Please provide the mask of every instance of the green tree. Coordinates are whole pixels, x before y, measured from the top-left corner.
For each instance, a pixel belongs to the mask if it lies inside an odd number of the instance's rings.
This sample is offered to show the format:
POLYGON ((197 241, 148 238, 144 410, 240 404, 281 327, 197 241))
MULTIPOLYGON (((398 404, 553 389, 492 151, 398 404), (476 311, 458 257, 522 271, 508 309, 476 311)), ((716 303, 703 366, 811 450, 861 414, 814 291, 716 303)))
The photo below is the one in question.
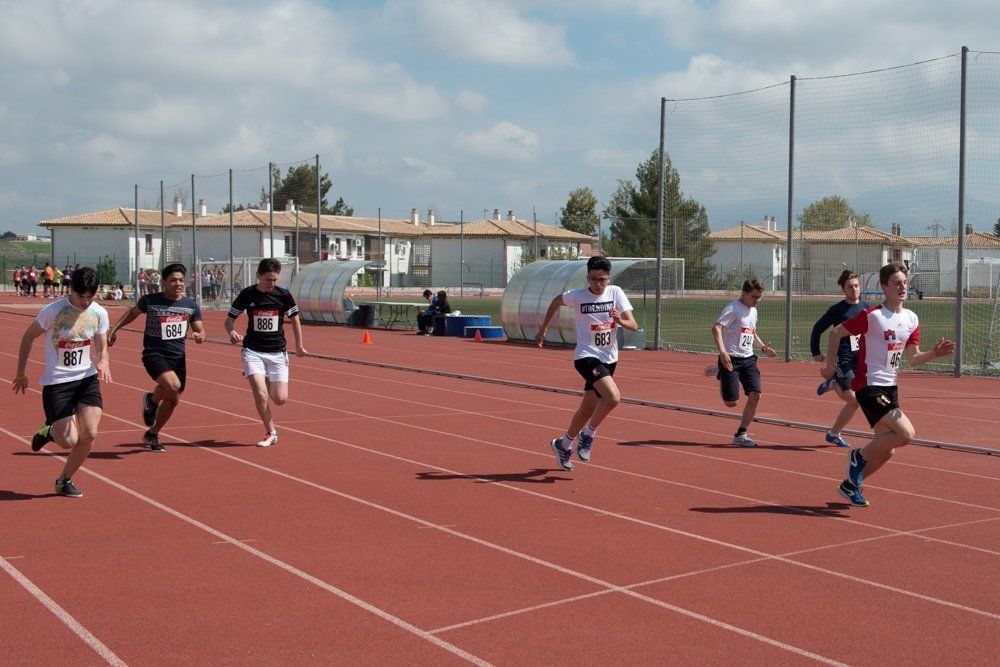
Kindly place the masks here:
MULTIPOLYGON (((659 149, 636 169, 636 184, 629 180, 619 180, 618 187, 604 211, 605 216, 611 221, 610 237, 604 247, 607 255, 642 257, 655 257, 657 250, 657 220, 659 197, 659 149)), ((687 285, 700 287, 711 279, 712 267, 708 260, 714 252, 714 244, 709 237, 708 219, 704 207, 698 202, 682 194, 678 172, 671 165, 669 156, 665 156, 664 257, 684 257, 687 285)))
POLYGON ((849 220, 853 220, 858 227, 872 226, 869 213, 858 214, 849 204, 846 198, 837 195, 833 195, 814 202, 805 208, 801 214, 797 216, 797 220, 805 231, 825 231, 844 228, 849 220))
POLYGON ((599 220, 597 212, 597 199, 590 188, 584 187, 570 191, 566 205, 560 212, 560 224, 565 229, 587 235, 594 236, 597 230, 599 220))
POLYGON ((996 236, 1000 237, 1000 218, 998 218, 993 229, 993 234, 996 236))
MULTIPOLYGON (((305 164, 290 168, 283 178, 279 168, 274 168, 272 181, 274 210, 283 210, 289 199, 294 200, 297 209, 309 213, 316 213, 317 189, 317 173, 315 165, 305 164)), ((342 196, 331 208, 327 201, 327 195, 333 184, 327 173, 320 177, 320 206, 322 214, 349 216, 353 216, 353 208, 347 205, 342 196)), ((262 189, 261 200, 262 206, 267 193, 262 189)))
MULTIPOLYGON (((11 241, 15 240, 17 235, 12 231, 5 231, 0 239, 4 240, 11 241)), ((1000 221, 997 222, 1000 224, 1000 221)))

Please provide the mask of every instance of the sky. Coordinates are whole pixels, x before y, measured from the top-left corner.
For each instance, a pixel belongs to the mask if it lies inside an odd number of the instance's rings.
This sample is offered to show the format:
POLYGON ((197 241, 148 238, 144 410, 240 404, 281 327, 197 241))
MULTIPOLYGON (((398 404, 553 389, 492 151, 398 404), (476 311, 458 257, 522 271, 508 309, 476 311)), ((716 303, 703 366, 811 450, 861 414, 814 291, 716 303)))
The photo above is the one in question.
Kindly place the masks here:
POLYGON ((253 201, 266 181, 268 161, 286 165, 318 155, 333 184, 329 200, 342 196, 358 215, 409 217, 411 208, 436 210, 438 220, 473 219, 495 209, 554 225, 571 189, 590 186, 603 208, 621 179, 628 179, 658 145, 660 98, 683 99, 762 89, 746 96, 669 104, 668 147, 685 193, 705 203, 713 229, 774 214, 785 226, 788 76, 796 74, 799 109, 796 208, 827 194, 843 194, 884 228, 896 221, 915 234, 933 223, 952 224, 956 209, 958 52, 963 44, 975 50, 975 95, 970 82, 970 210, 978 228, 1000 214, 1000 120, 1000 59, 980 51, 1000 50, 1000 3, 981 0, 947 3, 918 0, 537 0, 438 0, 235 2, 120 0, 0 1, 0 229, 33 232, 39 220, 133 204, 134 184, 141 185, 140 207, 154 207, 161 179, 170 194, 188 194, 192 172, 211 212, 222 209, 228 169, 234 169, 238 201, 253 201), (930 64, 875 75, 830 79, 819 78, 932 60, 930 64))

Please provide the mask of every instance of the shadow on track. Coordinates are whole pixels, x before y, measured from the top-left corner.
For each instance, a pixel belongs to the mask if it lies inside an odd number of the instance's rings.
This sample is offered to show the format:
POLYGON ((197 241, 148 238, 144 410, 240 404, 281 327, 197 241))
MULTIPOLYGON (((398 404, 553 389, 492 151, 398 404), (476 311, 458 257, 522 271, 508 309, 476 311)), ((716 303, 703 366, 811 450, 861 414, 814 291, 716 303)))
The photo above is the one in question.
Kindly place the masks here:
POLYGON ((770 445, 760 444, 752 448, 746 448, 730 443, 718 443, 698 442, 671 440, 644 440, 640 441, 620 441, 617 445, 639 447, 645 446, 664 447, 674 446, 683 447, 696 447, 730 449, 763 449, 785 451, 795 451, 812 452, 817 450, 831 447, 831 445, 821 444, 814 446, 790 445, 770 445))
POLYGON ((554 476, 547 474, 558 471, 542 468, 535 468, 529 471, 520 473, 459 474, 455 474, 433 471, 417 473, 417 479, 434 481, 462 479, 482 483, 504 482, 513 483, 530 483, 534 484, 541 483, 550 484, 560 481, 570 481, 572 478, 561 476, 554 476))
POLYGON ((0 489, 0 501, 6 501, 27 500, 56 497, 59 495, 54 493, 38 494, 26 494, 13 491, 4 490, 0 489))
POLYGON ((691 507, 689 511, 711 514, 751 514, 755 513, 768 514, 780 514, 800 516, 809 516, 833 518, 845 518, 851 515, 843 512, 851 507, 847 503, 829 502, 824 506, 765 505, 734 507, 691 507))

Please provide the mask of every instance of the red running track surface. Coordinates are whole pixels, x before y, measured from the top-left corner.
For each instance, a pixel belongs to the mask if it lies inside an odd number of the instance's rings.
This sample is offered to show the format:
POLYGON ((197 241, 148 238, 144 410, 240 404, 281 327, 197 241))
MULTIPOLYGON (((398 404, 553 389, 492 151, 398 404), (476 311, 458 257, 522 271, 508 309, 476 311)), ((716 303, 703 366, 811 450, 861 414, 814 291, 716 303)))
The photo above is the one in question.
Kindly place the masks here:
MULTIPOLYGON (((50 496, 62 458, 28 450, 26 439, 43 418, 38 393, 9 398, 0 420, 0 601, 0 661, 7 664, 66 658, 86 662, 449 662, 578 664, 641 663, 992 663, 1000 645, 1000 458, 908 446, 866 486, 872 508, 849 509, 834 492, 845 465, 844 450, 825 446, 816 432, 766 425, 752 429, 761 446, 751 451, 728 446, 735 424, 727 419, 623 404, 600 429, 591 463, 568 473, 557 469, 547 443, 564 429, 578 399, 570 396, 316 359, 293 359, 289 402, 275 410, 282 440, 274 449, 254 448, 261 430, 241 373, 237 347, 189 344, 189 389, 163 436, 168 452, 154 455, 140 448, 139 398, 152 385, 139 363, 140 334, 126 331, 112 351, 115 384, 103 386, 106 411, 95 450, 75 480, 87 495, 79 501, 50 496)), ((372 332, 376 344, 362 347, 360 330, 309 326, 304 332, 310 352, 577 388, 570 352, 372 332)), ((996 382, 909 374, 902 381, 903 404, 922 436, 988 446, 1000 403, 996 382)), ((707 356, 637 352, 623 354, 619 377, 624 395, 721 409, 714 382, 700 375, 707 356)), ((831 420, 838 407, 833 397, 815 397, 815 367, 765 362, 763 414, 807 421, 831 420)), ((0 372, 13 376, 17 342, 29 319, 0 313, 0 372)), ((222 339, 221 315, 211 313, 207 323, 211 338, 222 339)))

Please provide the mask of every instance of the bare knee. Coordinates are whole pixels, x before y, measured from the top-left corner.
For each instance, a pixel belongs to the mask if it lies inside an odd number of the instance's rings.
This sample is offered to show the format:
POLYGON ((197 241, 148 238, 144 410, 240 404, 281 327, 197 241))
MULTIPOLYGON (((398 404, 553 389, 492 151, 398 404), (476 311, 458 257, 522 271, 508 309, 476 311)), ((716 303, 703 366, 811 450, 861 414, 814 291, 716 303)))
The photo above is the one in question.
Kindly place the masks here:
POLYGON ((755 405, 759 403, 761 395, 759 392, 751 392, 747 398, 749 404, 755 405))
POLYGON ((163 398, 161 399, 161 403, 170 406, 176 406, 179 402, 179 393, 175 390, 170 390, 164 392, 163 398))
POLYGON ((271 397, 271 401, 276 405, 280 406, 285 404, 287 400, 287 396, 285 395, 277 394, 271 397))
POLYGON ((738 406, 738 401, 732 401, 726 400, 724 402, 726 406, 731 408, 734 407, 738 406))

